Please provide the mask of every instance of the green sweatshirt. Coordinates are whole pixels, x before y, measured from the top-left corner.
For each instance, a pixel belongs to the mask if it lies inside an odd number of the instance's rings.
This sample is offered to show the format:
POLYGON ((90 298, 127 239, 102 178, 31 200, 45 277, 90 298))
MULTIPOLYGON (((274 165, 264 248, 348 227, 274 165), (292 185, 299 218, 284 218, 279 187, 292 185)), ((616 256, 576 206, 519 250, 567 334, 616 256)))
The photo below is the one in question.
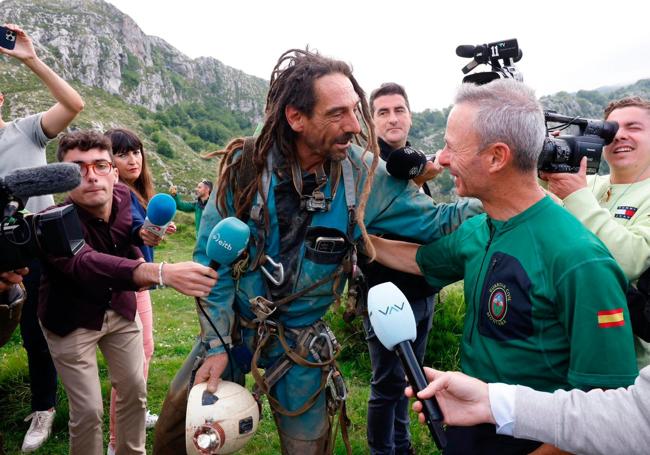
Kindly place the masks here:
POLYGON ((500 382, 525 385, 543 391, 551 391, 561 388, 621 387, 632 384, 637 374, 631 327, 625 297, 627 281, 622 271, 603 244, 577 220, 546 196, 528 209, 504 222, 490 219, 484 213, 466 221, 453 233, 418 249, 416 259, 423 274, 432 286, 442 286, 464 278, 466 313, 461 344, 461 367, 464 372, 488 382, 500 382))
POLYGON ((588 187, 577 191, 565 198, 563 202, 566 209, 576 217, 590 230, 599 237, 608 248, 625 273, 629 280, 634 281, 650 266, 650 178, 633 184, 610 184, 610 176, 588 176, 588 187))

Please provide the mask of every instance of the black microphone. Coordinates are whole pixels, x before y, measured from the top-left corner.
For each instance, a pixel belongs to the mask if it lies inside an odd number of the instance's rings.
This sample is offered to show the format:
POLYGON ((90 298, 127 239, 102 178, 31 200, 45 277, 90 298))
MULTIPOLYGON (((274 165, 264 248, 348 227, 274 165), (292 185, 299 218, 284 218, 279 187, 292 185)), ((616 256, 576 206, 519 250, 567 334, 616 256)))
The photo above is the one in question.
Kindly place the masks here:
POLYGON ((0 187, 4 186, 10 194, 24 201, 26 199, 30 197, 65 192, 74 189, 81 183, 80 167, 74 163, 55 163, 42 166, 15 170, 4 177, 4 179, 0 178, 0 187))
MULTIPOLYGON (((385 282, 371 288, 368 293, 368 315, 375 334, 380 342, 386 349, 395 351, 400 359, 407 376, 409 383, 416 394, 428 385, 422 367, 415 356, 411 344, 416 338, 417 332, 415 321, 412 310, 404 294, 391 282, 385 282)), ((426 424, 437 447, 442 450, 447 444, 446 436, 442 426, 443 416, 436 399, 432 397, 431 399, 421 400, 425 417, 426 424)))
POLYGON ((401 180, 407 180, 415 178, 423 173, 427 159, 426 155, 421 151, 409 146, 405 146, 405 147, 394 150, 390 155, 386 163, 387 172, 394 177, 401 180))
POLYGON ((466 58, 470 58, 474 57, 475 49, 476 51, 476 46, 472 45, 459 45, 456 49, 456 55, 460 57, 466 58))

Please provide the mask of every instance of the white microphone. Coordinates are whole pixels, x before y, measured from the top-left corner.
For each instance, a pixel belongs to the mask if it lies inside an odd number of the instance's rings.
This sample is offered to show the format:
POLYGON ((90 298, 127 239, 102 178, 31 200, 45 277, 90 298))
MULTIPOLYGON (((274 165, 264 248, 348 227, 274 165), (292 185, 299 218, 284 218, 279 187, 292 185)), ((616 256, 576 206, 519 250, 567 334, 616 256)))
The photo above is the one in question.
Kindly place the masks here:
MULTIPOLYGON (((368 314, 371 325, 378 339, 385 348, 396 352, 402 363, 409 382, 415 394, 426 387, 427 383, 424 372, 415 355, 411 343, 417 338, 417 330, 413 312, 405 295, 390 281, 371 287, 368 294, 368 314)), ((447 445, 446 436, 442 427, 443 416, 436 399, 432 397, 431 399, 421 400, 427 426, 436 445, 440 450, 447 445)))

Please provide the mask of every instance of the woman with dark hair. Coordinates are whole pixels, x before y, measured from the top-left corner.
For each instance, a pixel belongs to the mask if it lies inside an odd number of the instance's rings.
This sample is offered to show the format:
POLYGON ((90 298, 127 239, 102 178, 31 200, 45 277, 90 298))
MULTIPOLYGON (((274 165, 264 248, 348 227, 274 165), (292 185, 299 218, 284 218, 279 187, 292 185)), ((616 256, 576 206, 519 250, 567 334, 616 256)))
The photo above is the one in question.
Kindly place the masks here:
MULTIPOLYGON (((147 162, 142 142, 135 133, 126 129, 117 128, 109 130, 104 134, 111 139, 115 165, 118 170, 119 180, 130 188, 132 212, 135 223, 142 222, 146 216, 147 204, 154 194, 153 180, 147 162)), ((137 310, 142 323, 144 354, 144 370, 145 382, 148 376, 149 364, 154 351, 153 330, 153 315, 149 289, 136 292, 137 310)), ((111 393, 109 430, 110 434, 108 454, 113 454, 115 446, 115 407, 116 393, 114 388, 111 393)), ((156 243, 146 241, 140 248, 144 257, 147 262, 153 262, 153 247, 156 243)), ((146 420, 146 428, 153 428, 157 420, 158 416, 147 411, 146 420)), ((173 233, 176 229, 172 222, 166 233, 173 233)))

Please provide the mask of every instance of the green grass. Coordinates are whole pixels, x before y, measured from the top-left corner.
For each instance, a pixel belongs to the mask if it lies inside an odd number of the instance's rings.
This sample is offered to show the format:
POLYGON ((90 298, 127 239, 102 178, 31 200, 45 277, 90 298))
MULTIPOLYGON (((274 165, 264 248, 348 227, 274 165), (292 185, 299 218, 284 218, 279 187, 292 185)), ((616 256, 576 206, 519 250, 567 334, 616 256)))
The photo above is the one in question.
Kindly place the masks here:
MULTIPOLYGON (((148 384, 149 408, 154 412, 159 412, 169 384, 191 348, 198 332, 197 316, 193 300, 170 289, 152 291, 154 310, 154 330, 155 350, 150 369, 148 384)), ((366 407, 369 391, 370 363, 359 319, 348 325, 340 319, 341 307, 336 314, 329 313, 326 317, 344 346, 340 363, 350 391, 347 407, 352 424, 350 434, 354 454, 368 453, 366 438, 366 407)), ((30 413, 30 397, 26 359, 17 330, 9 342, 0 349, 0 431, 4 436, 6 454, 19 454, 24 433, 29 425, 22 420, 30 413)), ((457 284, 444 290, 437 308, 425 363, 447 369, 457 369, 459 358, 458 348, 462 325, 463 310, 462 289, 457 284)), ((176 262, 190 259, 194 241, 193 216, 179 213, 177 217, 178 232, 156 250, 156 259, 176 262)), ((268 404, 265 399, 262 421, 257 433, 241 453, 248 454, 279 454, 279 443, 268 404)), ((38 453, 49 454, 68 454, 67 420, 68 416, 67 398, 61 384, 58 391, 57 415, 54 424, 53 435, 38 453)), ((412 443, 419 453, 437 453, 426 429, 411 419, 412 443)), ((105 415, 104 435, 107 440, 108 418, 108 393, 110 389, 105 362, 99 353, 101 382, 104 397, 105 415)), ((345 450, 339 434, 337 439, 336 454, 344 454, 345 450)), ((147 452, 151 452, 154 431, 149 431, 147 437, 147 452)), ((248 376, 249 387, 252 381, 248 376)))

